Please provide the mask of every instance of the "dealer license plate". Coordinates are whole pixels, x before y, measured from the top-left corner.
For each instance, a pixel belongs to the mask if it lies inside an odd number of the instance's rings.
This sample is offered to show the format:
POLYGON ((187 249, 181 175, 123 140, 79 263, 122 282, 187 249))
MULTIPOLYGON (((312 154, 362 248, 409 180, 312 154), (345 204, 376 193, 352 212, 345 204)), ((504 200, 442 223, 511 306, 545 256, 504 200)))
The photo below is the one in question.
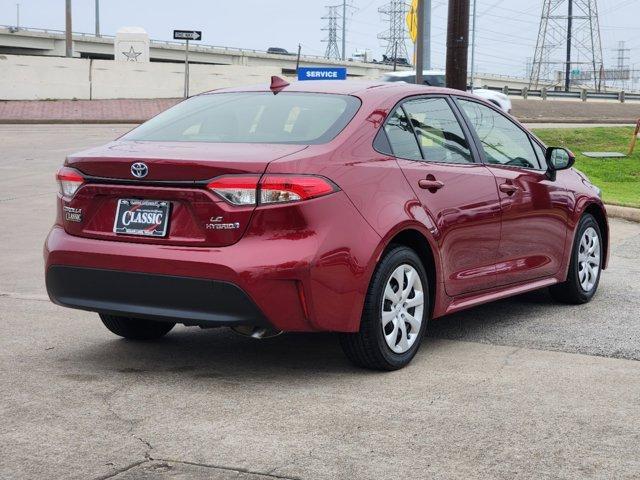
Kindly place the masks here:
POLYGON ((113 231, 117 234, 135 235, 155 237, 162 237, 166 236, 168 226, 170 210, 170 202, 166 201, 145 200, 137 199, 119 199, 117 207, 113 231))

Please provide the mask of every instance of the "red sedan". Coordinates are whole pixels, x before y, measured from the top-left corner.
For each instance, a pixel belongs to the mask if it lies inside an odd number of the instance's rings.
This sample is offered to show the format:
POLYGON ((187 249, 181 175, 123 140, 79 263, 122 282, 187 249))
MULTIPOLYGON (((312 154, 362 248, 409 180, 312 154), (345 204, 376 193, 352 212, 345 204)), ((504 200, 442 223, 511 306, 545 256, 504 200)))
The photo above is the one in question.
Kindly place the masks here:
POLYGON ((270 86, 221 90, 192 97, 107 145, 69 156, 57 175, 60 184, 57 219, 45 243, 46 281, 49 296, 56 304, 97 312, 108 329, 125 338, 144 340, 164 336, 176 323, 204 327, 230 326, 259 338, 275 332, 339 331, 344 353, 358 365, 378 369, 397 369, 407 364, 417 351, 428 320, 494 300, 547 286, 556 300, 578 304, 591 300, 597 289, 602 268, 606 268, 609 244, 607 216, 597 188, 573 166, 574 156, 565 149, 546 147, 516 120, 489 104, 464 92, 399 83, 305 82, 290 85, 275 76, 270 86))

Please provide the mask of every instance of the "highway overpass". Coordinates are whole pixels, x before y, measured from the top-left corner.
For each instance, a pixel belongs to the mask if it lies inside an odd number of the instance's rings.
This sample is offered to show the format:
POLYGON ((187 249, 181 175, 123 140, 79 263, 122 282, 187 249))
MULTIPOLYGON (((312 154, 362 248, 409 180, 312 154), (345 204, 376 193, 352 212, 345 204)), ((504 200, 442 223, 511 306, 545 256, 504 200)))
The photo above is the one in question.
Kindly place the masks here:
MULTIPOLYGON (((233 65, 255 67, 280 67, 283 74, 294 74, 296 66, 296 55, 283 55, 269 54, 263 51, 190 43, 190 63, 221 65, 233 65)), ((28 29, 15 29, 14 27, 0 26, 0 54, 49 56, 60 57, 65 56, 65 32, 48 30, 28 29)), ((114 58, 114 37, 73 33, 73 49, 75 57, 108 60, 114 58)), ((317 56, 301 55, 300 66, 346 66, 349 77, 360 77, 377 78, 386 72, 392 70, 392 66, 373 63, 365 63, 353 61, 339 61, 317 56)), ((150 57, 152 62, 184 62, 184 42, 150 40, 150 57)))

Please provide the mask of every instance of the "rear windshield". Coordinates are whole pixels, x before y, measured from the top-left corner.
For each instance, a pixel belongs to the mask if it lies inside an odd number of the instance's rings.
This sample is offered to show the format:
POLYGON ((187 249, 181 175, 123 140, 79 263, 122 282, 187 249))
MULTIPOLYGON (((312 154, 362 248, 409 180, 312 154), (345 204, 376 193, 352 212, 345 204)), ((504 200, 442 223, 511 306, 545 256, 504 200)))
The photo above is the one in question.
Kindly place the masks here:
POLYGON ((330 141, 344 128, 353 117, 360 105, 360 101, 355 97, 345 95, 281 92, 275 95, 270 92, 243 92, 200 95, 187 100, 162 113, 135 129, 124 137, 125 140, 182 142, 320 144, 330 141))

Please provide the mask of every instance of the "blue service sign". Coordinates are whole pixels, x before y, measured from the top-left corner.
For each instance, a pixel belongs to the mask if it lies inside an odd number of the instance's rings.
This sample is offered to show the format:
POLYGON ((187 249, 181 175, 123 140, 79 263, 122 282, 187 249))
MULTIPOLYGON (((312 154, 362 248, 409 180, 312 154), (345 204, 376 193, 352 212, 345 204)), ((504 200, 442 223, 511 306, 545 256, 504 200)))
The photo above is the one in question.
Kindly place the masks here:
POLYGON ((346 67, 306 67, 298 69, 298 80, 346 80, 347 76, 347 71, 346 67))

